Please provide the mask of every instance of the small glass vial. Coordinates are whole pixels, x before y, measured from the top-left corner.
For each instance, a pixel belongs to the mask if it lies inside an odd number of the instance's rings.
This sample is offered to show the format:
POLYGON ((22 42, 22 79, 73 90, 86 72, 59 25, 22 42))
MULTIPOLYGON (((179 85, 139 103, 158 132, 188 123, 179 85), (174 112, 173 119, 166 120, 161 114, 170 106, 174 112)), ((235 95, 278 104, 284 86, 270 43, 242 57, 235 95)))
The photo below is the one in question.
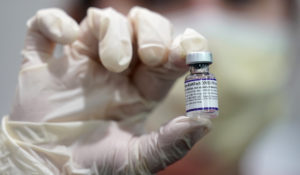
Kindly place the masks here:
POLYGON ((214 118, 218 116, 218 102, 217 83, 216 79, 213 75, 209 73, 209 65, 212 64, 212 54, 209 52, 192 52, 187 54, 186 63, 190 68, 190 75, 187 75, 185 79, 185 87, 186 109, 186 115, 189 117, 203 117, 214 118))

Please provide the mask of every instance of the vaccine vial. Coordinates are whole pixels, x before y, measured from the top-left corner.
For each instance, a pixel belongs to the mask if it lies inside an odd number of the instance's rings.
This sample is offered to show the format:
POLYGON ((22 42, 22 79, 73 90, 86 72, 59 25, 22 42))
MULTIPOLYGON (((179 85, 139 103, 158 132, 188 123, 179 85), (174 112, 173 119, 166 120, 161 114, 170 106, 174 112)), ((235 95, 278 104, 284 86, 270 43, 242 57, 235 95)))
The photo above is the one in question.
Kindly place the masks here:
POLYGON ((189 117, 203 117, 214 118, 218 116, 218 101, 217 82, 215 77, 209 71, 209 65, 212 64, 212 54, 209 52, 192 52, 187 55, 186 59, 186 63, 190 68, 190 74, 186 76, 185 81, 185 88, 186 110, 186 115, 189 117))

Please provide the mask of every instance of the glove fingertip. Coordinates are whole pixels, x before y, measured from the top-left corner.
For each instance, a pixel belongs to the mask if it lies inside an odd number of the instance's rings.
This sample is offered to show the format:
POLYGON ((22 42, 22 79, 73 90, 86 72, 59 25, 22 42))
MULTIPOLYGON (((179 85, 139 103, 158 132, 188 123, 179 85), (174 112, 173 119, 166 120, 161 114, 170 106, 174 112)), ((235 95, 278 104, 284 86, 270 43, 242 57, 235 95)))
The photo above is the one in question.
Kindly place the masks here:
POLYGON ((101 61, 104 67, 108 70, 112 72, 119 73, 125 70, 129 67, 130 59, 129 57, 124 57, 120 58, 117 60, 114 58, 113 57, 105 59, 102 56, 101 61), (119 60, 121 61, 118 61, 119 60))
POLYGON ((132 59, 132 49, 131 42, 129 41, 119 41, 115 43, 108 42, 102 41, 100 44, 99 51, 100 59, 105 68, 112 72, 119 73, 127 69, 129 66, 132 59), (118 50, 117 52, 114 50, 118 50))
POLYGON ((185 59, 187 54, 190 52, 201 51, 209 51, 207 39, 202 35, 194 30, 195 29, 187 28, 184 32, 183 34, 179 35, 174 39, 172 43, 168 60, 170 63, 176 67, 182 68, 186 67, 185 59))
POLYGON ((180 116, 172 120, 163 127, 162 126, 161 134, 169 137, 176 136, 177 138, 184 137, 188 137, 192 135, 196 132, 199 133, 204 133, 202 134, 203 136, 206 135, 210 130, 212 125, 210 119, 205 117, 201 117, 193 118, 184 116, 180 116))
POLYGON ((145 45, 141 45, 138 52, 141 60, 143 63, 149 66, 157 66, 162 64, 167 61, 167 55, 168 49, 164 46, 160 44, 143 44, 145 45))
MULTIPOLYGON (((62 44, 67 44, 71 43, 76 40, 79 33, 79 27, 76 21, 70 17, 63 11, 61 9, 53 8, 49 8, 51 9, 47 9, 39 10, 36 15, 37 23, 38 30, 43 34, 49 39, 55 42, 62 44)), ((31 22, 29 20, 29 26, 31 22)))

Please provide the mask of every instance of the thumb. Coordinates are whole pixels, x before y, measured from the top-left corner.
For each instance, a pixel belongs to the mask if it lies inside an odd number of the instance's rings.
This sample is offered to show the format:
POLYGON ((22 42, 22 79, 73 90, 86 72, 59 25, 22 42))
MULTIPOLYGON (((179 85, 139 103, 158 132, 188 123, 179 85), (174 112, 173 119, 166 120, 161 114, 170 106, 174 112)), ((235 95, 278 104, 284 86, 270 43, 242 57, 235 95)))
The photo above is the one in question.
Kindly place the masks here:
POLYGON ((180 159, 191 149, 193 145, 209 132, 211 125, 211 121, 207 118, 198 118, 196 119, 184 116, 180 116, 172 120, 168 123, 160 128, 158 132, 155 132, 148 135, 141 136, 137 141, 139 149, 139 155, 136 156, 137 160, 132 162, 140 162, 140 167, 135 168, 142 169, 155 173, 163 169, 167 166, 175 162, 180 159))

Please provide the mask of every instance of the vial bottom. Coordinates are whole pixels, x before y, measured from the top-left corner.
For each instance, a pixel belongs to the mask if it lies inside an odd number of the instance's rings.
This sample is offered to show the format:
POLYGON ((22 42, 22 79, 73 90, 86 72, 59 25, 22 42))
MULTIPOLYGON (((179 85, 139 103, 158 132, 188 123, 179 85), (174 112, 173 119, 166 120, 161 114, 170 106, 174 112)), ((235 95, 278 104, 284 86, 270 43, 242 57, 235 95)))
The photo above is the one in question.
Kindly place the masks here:
POLYGON ((215 118, 217 117, 219 112, 217 111, 219 110, 200 110, 196 111, 191 111, 186 113, 187 117, 196 118, 215 118))

